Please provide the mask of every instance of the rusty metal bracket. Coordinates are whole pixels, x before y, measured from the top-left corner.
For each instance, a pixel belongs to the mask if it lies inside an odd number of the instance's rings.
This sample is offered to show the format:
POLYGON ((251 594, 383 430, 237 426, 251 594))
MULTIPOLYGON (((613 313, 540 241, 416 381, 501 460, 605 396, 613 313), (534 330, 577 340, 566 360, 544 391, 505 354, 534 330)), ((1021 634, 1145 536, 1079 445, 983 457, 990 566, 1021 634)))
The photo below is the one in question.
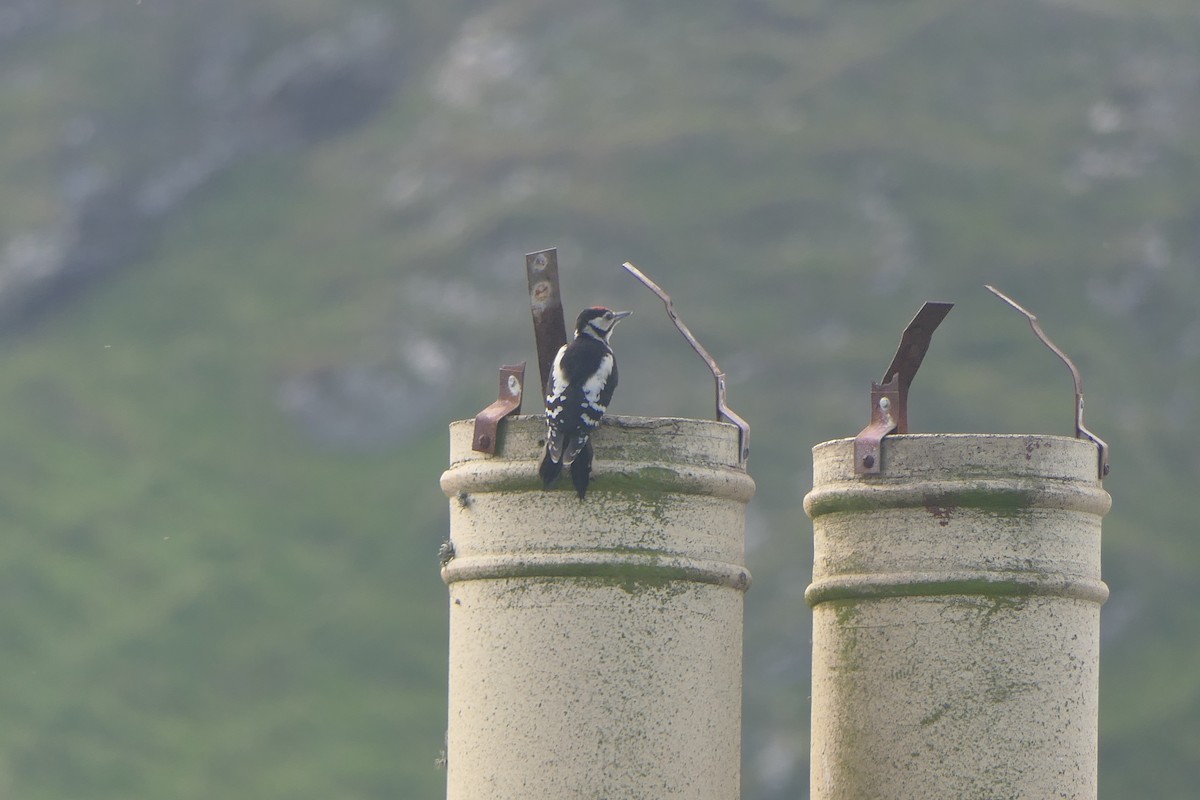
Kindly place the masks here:
POLYGON ((664 303, 667 314, 685 339, 693 349, 705 362, 714 376, 716 391, 716 405, 717 419, 735 425, 739 430, 739 464, 744 465, 748 458, 750 425, 731 409, 727 402, 726 374, 721 371, 715 360, 693 335, 674 310, 672 299, 666 292, 629 261, 621 265, 634 277, 654 293, 664 303))
POLYGON ((879 474, 881 467, 881 454, 883 437, 898 429, 898 424, 892 411, 900 405, 898 379, 894 379, 884 386, 872 381, 871 394, 872 411, 871 422, 855 437, 855 474, 879 474))
POLYGON ((547 387, 554 360, 559 349, 567 343, 567 333, 564 318, 562 298, 558 272, 557 249, 552 248, 526 254, 526 269, 541 381, 540 386, 543 392, 547 387))
POLYGON ((953 307, 953 303, 937 302, 926 302, 904 330, 898 349, 881 382, 871 382, 871 422, 855 437, 855 473, 861 475, 879 474, 881 470, 882 438, 894 431, 900 433, 908 433, 908 395, 909 389, 930 345, 933 333, 953 307))
POLYGON ((986 289, 1026 317, 1032 329, 1041 342, 1049 349, 1069 368, 1074 384, 1074 422, 1076 438, 1086 438, 1098 446, 1098 479, 1103 480, 1110 472, 1108 444, 1088 429, 1084 423, 1084 401, 1082 377, 1077 367, 1067 355, 1048 338, 1035 315, 993 286, 985 284, 986 289))
POLYGON ((500 377, 498 399, 480 412, 475 418, 472 446, 474 450, 494 454, 497 442, 497 433, 500 420, 509 415, 519 413, 522 404, 525 369, 525 361, 517 365, 505 365, 500 368, 500 377))

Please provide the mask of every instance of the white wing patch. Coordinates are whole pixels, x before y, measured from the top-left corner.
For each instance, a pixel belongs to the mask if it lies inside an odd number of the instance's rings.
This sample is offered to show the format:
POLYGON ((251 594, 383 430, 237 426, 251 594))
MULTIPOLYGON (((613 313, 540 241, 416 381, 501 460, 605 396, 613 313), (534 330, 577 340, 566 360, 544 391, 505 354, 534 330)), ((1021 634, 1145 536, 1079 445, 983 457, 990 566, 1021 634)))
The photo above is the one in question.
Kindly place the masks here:
POLYGON ((545 401, 545 407, 547 431, 546 442, 546 452, 548 460, 552 463, 559 463, 562 456, 562 448, 565 436, 561 430, 557 430, 568 385, 567 377, 561 365, 568 346, 564 345, 557 352, 552 368, 550 383, 545 401))
POLYGON ((561 403, 568 384, 567 376, 562 369, 562 361, 568 345, 563 345, 559 350, 553 363, 550 387, 546 397, 546 414, 549 419, 556 419, 562 409, 561 403))
POLYGON ((606 406, 600 402, 600 396, 607 383, 613 367, 613 355, 605 354, 602 358, 598 369, 583 385, 582 390, 584 398, 581 408, 585 411, 584 420, 588 426, 593 428, 599 425, 600 418, 606 411, 606 406))

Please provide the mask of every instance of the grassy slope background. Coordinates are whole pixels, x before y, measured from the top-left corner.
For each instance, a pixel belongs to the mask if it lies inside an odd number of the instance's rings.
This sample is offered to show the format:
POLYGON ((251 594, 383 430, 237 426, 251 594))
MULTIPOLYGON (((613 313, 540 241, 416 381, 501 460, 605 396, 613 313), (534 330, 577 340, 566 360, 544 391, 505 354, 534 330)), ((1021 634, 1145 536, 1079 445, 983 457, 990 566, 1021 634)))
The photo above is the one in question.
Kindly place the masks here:
POLYGON ((0 61, 0 307, 8 309, 0 354, 1 620, 0 797, 436 798, 443 790, 434 763, 444 727, 445 598, 433 557, 446 525, 437 477, 445 462, 445 424, 489 402, 497 364, 533 356, 523 289, 522 253, 557 244, 570 305, 606 302, 639 311, 618 336, 623 378, 614 413, 708 416, 711 392, 703 367, 674 333, 656 302, 617 267, 629 258, 667 287, 690 325, 730 373, 733 406, 755 424, 746 679, 746 798, 802 797, 806 787, 809 528, 799 502, 809 483, 808 446, 861 428, 868 382, 886 367, 901 328, 924 299, 956 300, 912 391, 914 430, 1070 432, 1070 380, 1021 319, 981 290, 992 281, 1031 307, 1087 378, 1089 424, 1113 445, 1113 512, 1106 521, 1101 749, 1102 797, 1187 797, 1199 776, 1200 547, 1189 503, 1200 469, 1188 423, 1200 409, 1200 19, 1191 0, 967 3, 960 0, 642 4, 323 2, 63 2, 7 3, 0 61), (391 80, 382 99, 334 130, 279 123, 339 113, 340 85, 322 93, 296 62, 344 76, 356 36, 378 48, 391 80), (165 212, 101 215, 92 239, 78 197, 152 184, 179 162, 228 151, 165 212), (109 248, 113 264, 48 293, 19 294, 13 264, 73 240, 109 248))

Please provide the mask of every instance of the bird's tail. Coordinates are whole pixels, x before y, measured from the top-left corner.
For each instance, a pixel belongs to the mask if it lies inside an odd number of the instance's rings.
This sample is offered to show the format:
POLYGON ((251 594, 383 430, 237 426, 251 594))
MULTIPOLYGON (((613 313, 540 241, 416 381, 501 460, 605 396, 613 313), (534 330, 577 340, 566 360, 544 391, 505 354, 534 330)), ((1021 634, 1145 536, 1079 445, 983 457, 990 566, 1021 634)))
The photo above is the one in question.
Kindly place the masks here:
POLYGON ((586 431, 569 436, 562 449, 562 454, 561 461, 563 465, 571 466, 583 449, 589 445, 590 438, 586 431))
POLYGON ((589 484, 593 455, 592 447, 590 440, 585 442, 572 462, 570 469, 573 484, 581 501, 584 499, 589 484))
POLYGON ((562 465, 561 461, 555 460, 548 447, 539 466, 539 474, 542 480, 545 489, 549 489, 557 482, 561 475, 562 469, 562 465))

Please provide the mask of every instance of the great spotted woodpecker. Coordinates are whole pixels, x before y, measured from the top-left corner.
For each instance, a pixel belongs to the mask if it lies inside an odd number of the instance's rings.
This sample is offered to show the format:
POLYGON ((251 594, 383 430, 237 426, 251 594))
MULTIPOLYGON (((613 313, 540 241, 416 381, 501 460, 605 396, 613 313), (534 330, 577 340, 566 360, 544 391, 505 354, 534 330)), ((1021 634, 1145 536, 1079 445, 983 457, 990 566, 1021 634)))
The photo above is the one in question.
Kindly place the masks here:
POLYGON ((545 400, 547 431, 544 455, 538 471, 547 490, 559 479, 564 464, 570 466, 572 481, 581 501, 585 496, 590 477, 592 459, 591 432, 597 428, 617 386, 618 371, 609 339, 617 323, 630 315, 632 311, 616 312, 604 307, 592 307, 581 312, 577 319, 573 340, 558 350, 547 385, 545 400))

